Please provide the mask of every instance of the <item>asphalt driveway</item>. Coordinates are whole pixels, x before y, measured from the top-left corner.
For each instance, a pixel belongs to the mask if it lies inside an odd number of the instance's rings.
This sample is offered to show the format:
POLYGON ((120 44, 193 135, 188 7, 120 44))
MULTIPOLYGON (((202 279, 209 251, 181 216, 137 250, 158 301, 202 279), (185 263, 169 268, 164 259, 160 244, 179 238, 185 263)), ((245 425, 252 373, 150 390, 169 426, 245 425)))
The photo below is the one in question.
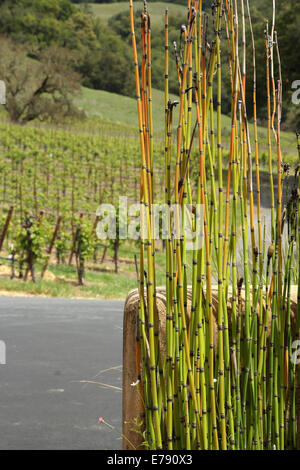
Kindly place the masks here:
POLYGON ((120 435, 97 422, 100 415, 112 425, 121 429, 122 345, 122 326, 124 301, 105 301, 9 297, 0 297, 0 339, 6 343, 6 365, 0 365, 0 449, 120 449, 122 444, 120 435), (106 385, 100 385, 93 382, 99 382, 106 385))

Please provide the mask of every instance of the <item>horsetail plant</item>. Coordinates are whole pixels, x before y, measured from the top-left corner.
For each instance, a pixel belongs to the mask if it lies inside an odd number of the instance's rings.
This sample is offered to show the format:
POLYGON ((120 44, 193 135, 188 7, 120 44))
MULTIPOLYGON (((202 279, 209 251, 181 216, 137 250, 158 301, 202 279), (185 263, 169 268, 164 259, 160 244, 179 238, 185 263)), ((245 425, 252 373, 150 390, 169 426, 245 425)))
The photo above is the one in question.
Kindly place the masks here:
POLYGON ((299 338, 300 315, 299 306, 293 304, 293 279, 298 281, 298 301, 300 292, 299 268, 300 222, 300 164, 296 167, 292 190, 289 189, 289 167, 282 162, 280 131, 282 107, 282 81, 278 40, 275 19, 275 0, 270 30, 267 22, 265 34, 266 46, 267 132, 270 205, 266 210, 267 224, 262 221, 260 158, 256 104, 257 76, 254 33, 252 25, 250 0, 222 0, 212 3, 212 19, 204 12, 201 0, 187 0, 187 23, 181 26, 179 41, 174 43, 174 60, 177 73, 178 99, 171 101, 169 93, 169 65, 171 57, 169 41, 169 13, 165 11, 164 57, 164 117, 165 207, 169 210, 163 215, 168 229, 165 242, 166 283, 165 288, 166 301, 165 326, 156 303, 156 273, 153 204, 156 196, 153 183, 156 167, 156 148, 152 110, 151 61, 151 23, 146 0, 141 15, 141 64, 139 68, 134 22, 133 0, 129 1, 140 141, 141 169, 140 193, 141 207, 140 262, 138 271, 139 291, 137 361, 137 373, 141 380, 140 392, 143 397, 147 445, 152 449, 185 450, 195 449, 234 450, 295 449, 297 432, 296 386, 298 373, 294 350, 294 340, 299 338), (229 154, 225 154, 223 146, 224 136, 222 110, 222 93, 226 67, 228 67, 231 93, 231 116, 229 154), (247 84, 247 20, 249 25, 253 70, 252 84, 247 84), (252 85, 254 146, 246 95, 252 85), (277 189, 274 184, 273 145, 277 146, 277 189), (187 228, 189 222, 193 232, 192 250, 187 228), (196 178, 191 170, 193 164, 199 166, 196 178), (197 210, 200 204, 202 208, 201 218, 197 210), (273 65, 277 56, 278 70, 273 65))

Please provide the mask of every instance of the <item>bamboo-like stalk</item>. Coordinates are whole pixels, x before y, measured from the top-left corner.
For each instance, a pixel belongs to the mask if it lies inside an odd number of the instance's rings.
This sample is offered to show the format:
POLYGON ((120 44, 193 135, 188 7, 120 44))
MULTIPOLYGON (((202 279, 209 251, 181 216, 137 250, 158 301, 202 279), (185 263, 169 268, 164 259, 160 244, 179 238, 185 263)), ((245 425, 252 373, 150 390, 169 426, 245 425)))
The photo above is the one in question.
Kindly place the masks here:
POLYGON ((154 150, 152 110, 151 63, 151 36, 149 15, 146 3, 141 18, 141 68, 139 72, 134 30, 133 2, 129 0, 140 136, 142 225, 148 228, 141 234, 139 280, 139 324, 137 348, 137 370, 142 379, 145 408, 146 438, 151 449, 185 450, 198 449, 249 449, 254 450, 296 448, 296 409, 295 405, 296 369, 291 359, 293 339, 299 335, 299 304, 296 331, 291 311, 291 286, 295 262, 293 255, 295 248, 300 242, 299 196, 294 196, 283 211, 283 185, 285 180, 282 167, 281 134, 282 83, 279 48, 275 28, 275 4, 274 0, 271 33, 266 27, 266 77, 268 122, 267 129, 268 161, 271 201, 271 228, 262 227, 261 212, 261 188, 256 96, 257 91, 255 45, 249 1, 225 0, 213 5, 213 32, 209 35, 210 20, 202 10, 202 1, 188 0, 188 23, 181 27, 179 47, 174 43, 179 99, 172 102, 169 95, 169 14, 165 10, 165 62, 164 79, 165 97, 164 168, 165 206, 174 210, 166 214, 169 231, 165 244, 166 280, 166 308, 165 351, 157 338, 159 323, 155 295, 156 278, 155 249, 152 230, 154 225, 152 204, 155 200, 154 182, 154 150), (227 159, 223 153, 222 137, 222 91, 225 63, 222 59, 221 25, 226 29, 231 96, 231 120, 229 154, 227 159), (247 57, 246 7, 250 30, 253 70, 254 149, 256 184, 256 212, 252 178, 252 140, 246 106, 247 57), (198 204, 203 206, 203 243, 190 254, 186 226, 189 221, 195 234, 199 225, 198 204), (272 162, 272 137, 277 147, 277 207, 275 219, 275 197, 272 162), (178 103, 179 109, 175 145, 173 145, 173 110, 178 103), (284 216, 287 212, 289 241, 284 240, 284 216), (194 183, 191 168, 196 160, 199 170, 194 183), (270 234, 271 245, 266 253, 266 237, 270 234), (218 282, 217 294, 213 293, 213 278, 218 282), (274 50, 277 56, 278 72, 274 67, 274 50), (191 278, 191 300, 189 304, 188 285, 191 278), (238 256, 239 243, 242 251, 241 263, 238 256), (193 127, 193 106, 197 121, 193 127), (239 32, 239 11, 241 15, 241 32, 239 32), (241 53, 238 45, 241 33, 241 53), (228 175, 223 183, 225 169, 228 175))
POLYGON ((266 28, 266 73, 267 95, 267 102, 268 120, 267 131, 268 153, 268 164, 270 185, 271 203, 271 237, 272 243, 274 243, 275 237, 275 209, 274 186, 273 181, 272 158, 271 130, 271 112, 270 79, 270 41, 273 40, 269 38, 268 22, 266 28))
MULTIPOLYGON (((256 179, 256 192, 257 214, 258 236, 258 254, 259 260, 258 281, 259 285, 255 282, 253 289, 253 294, 256 293, 259 298, 259 311, 258 316, 259 330, 257 333, 257 341, 260 342, 260 350, 256 352, 256 357, 255 364, 258 369, 259 365, 258 361, 261 353, 263 352, 263 347, 262 342, 265 334, 266 320, 263 319, 263 293, 262 286, 263 264, 262 241, 261 216, 260 180, 259 163, 259 148, 257 122, 256 88, 256 62, 255 43, 252 24, 249 0, 247 0, 247 7, 252 45, 253 80, 253 109, 254 129, 255 151, 256 179), (258 289, 260 293, 258 296, 258 289)), ((263 447, 263 428, 262 424, 263 418, 263 396, 261 384, 261 370, 259 370, 259 374, 257 374, 258 380, 257 384, 258 388, 258 399, 260 426, 260 446, 263 447)), ((254 270, 252 275, 257 277, 257 274, 254 270)), ((254 240, 251 241, 254 247, 254 240)), ((254 263, 256 261, 253 257, 254 263)))
MULTIPOLYGON (((218 226, 218 298, 219 302, 218 307, 218 328, 219 332, 218 339, 218 354, 219 362, 218 366, 219 384, 219 399, 220 423, 220 427, 222 439, 222 450, 226 450, 227 448, 226 426, 225 419, 225 389, 224 378, 225 374, 224 365, 224 334, 223 325, 224 321, 223 304, 223 282, 222 277, 223 273, 222 266, 223 240, 223 211, 219 209, 218 226)), ((223 208, 223 183, 222 170, 223 172, 222 157, 221 130, 221 72, 220 39, 218 35, 217 40, 217 65, 218 81, 217 104, 217 126, 218 170, 219 202, 219 207, 223 208)))
POLYGON ((150 356, 150 366, 151 388, 155 432, 156 444, 158 449, 162 448, 162 444, 159 411, 158 406, 156 368, 155 341, 154 334, 154 311, 153 298, 154 290, 153 279, 154 273, 153 260, 151 246, 151 220, 149 206, 150 199, 147 186, 148 181, 147 180, 146 154, 145 150, 143 126, 142 112, 139 75, 137 53, 135 35, 134 24, 133 5, 132 0, 130 0, 130 18, 134 59, 136 83, 137 102, 139 123, 141 153, 142 161, 142 181, 144 205, 147 213, 148 237, 147 250, 149 275, 148 288, 148 302, 149 334, 150 356))
POLYGON ((233 160, 234 144, 236 125, 237 112, 238 94, 239 85, 238 78, 238 62, 239 58, 238 37, 238 18, 237 1, 234 0, 234 10, 231 4, 231 15, 230 19, 232 31, 233 48, 232 52, 234 64, 234 79, 232 95, 231 126, 230 148, 229 153, 229 161, 227 181, 226 194, 225 217, 224 253, 223 258, 223 279, 227 279, 225 274, 227 262, 229 235, 228 236, 229 228, 229 204, 231 177, 232 162, 233 160))

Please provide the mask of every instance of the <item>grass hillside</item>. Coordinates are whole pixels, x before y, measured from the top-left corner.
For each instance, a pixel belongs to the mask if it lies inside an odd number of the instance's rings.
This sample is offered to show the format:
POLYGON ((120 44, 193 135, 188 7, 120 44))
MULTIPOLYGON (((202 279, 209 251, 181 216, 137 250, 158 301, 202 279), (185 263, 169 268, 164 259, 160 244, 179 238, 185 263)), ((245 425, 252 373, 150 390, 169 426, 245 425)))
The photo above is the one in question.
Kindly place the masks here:
MULTIPOLYGON (((178 16, 182 16, 186 15, 186 7, 183 5, 175 5, 165 2, 155 2, 153 3, 149 2, 148 7, 149 12, 151 16, 151 21, 154 25, 158 24, 163 24, 163 20, 165 8, 168 7, 170 15, 178 16)), ((104 23, 108 22, 109 18, 124 11, 129 9, 128 2, 116 2, 118 3, 88 4, 91 9, 96 17, 100 17, 104 23)), ((134 2, 135 11, 143 8, 143 2, 134 2)))
MULTIPOLYGON (((138 124, 136 99, 112 93, 102 90, 95 90, 86 88, 82 88, 82 95, 76 98, 76 103, 79 108, 85 111, 88 117, 96 117, 118 123, 122 124, 131 125, 136 127, 138 124)), ((162 91, 153 89, 153 117, 156 131, 161 132, 164 130, 164 94, 162 91)), ((175 95, 170 95, 170 99, 173 100, 178 99, 175 95)), ((177 116, 176 109, 175 111, 175 119, 177 116)), ((227 117, 223 118, 227 121, 227 117)))
MULTIPOLYGON (((84 110, 89 118, 95 118, 137 128, 138 124, 137 119, 137 107, 135 99, 101 90, 94 90, 83 87, 81 96, 76 99, 75 103, 80 109, 84 110)), ((164 92, 153 89, 153 116, 155 131, 161 134, 164 130, 164 92)), ((282 132, 281 138, 283 158, 290 162, 297 160, 297 151, 295 135, 291 132, 282 132)), ((223 144, 226 151, 229 147, 229 143, 231 123, 230 117, 222 115, 222 124, 223 144)), ((262 160, 264 164, 264 159, 267 153, 267 129, 259 126, 260 151, 263 155, 262 160)), ((174 114, 174 126, 176 126, 178 109, 178 106, 174 114)), ((178 96, 170 95, 170 100, 178 100, 178 96)), ((273 154, 276 159, 276 150, 274 147, 273 154)), ((253 134, 253 126, 250 124, 250 129, 253 134)))

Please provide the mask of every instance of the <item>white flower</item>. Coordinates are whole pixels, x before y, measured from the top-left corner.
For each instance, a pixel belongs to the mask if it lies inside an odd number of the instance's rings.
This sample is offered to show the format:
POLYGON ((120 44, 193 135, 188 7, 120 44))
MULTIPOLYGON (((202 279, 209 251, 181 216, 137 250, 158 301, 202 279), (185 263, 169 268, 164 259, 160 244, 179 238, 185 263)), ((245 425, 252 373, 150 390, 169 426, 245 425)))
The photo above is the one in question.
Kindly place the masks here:
POLYGON ((134 387, 135 387, 139 384, 140 380, 139 379, 135 382, 131 383, 131 386, 134 387))

